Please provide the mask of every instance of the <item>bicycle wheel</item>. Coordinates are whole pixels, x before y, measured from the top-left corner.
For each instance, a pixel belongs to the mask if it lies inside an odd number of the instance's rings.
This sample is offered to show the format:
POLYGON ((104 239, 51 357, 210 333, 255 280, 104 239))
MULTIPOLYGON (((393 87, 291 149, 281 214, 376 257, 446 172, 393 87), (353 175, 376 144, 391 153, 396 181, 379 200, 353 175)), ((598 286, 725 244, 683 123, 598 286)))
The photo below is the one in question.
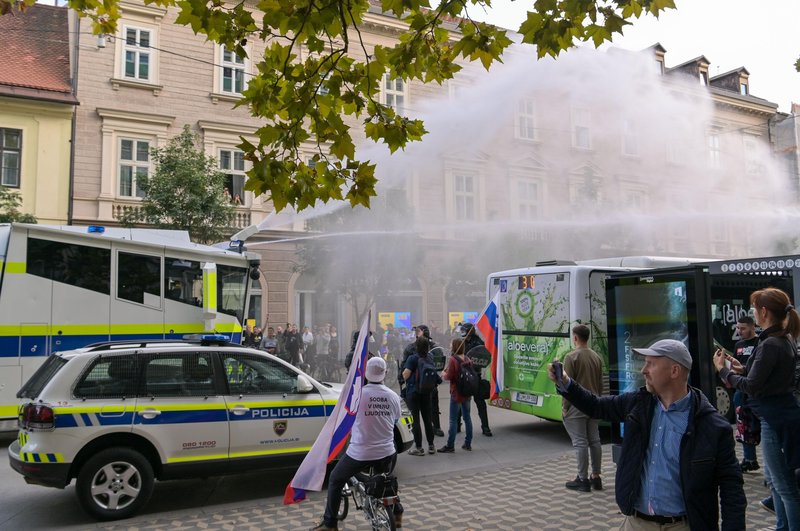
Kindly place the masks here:
POLYGON ((345 520, 348 514, 349 508, 349 502, 350 494, 345 495, 344 492, 340 503, 339 510, 336 515, 337 520, 341 521, 345 520))
POLYGON ((371 505, 372 511, 372 518, 371 523, 373 531, 396 531, 396 524, 393 510, 393 506, 383 504, 380 499, 369 497, 369 502, 371 505))

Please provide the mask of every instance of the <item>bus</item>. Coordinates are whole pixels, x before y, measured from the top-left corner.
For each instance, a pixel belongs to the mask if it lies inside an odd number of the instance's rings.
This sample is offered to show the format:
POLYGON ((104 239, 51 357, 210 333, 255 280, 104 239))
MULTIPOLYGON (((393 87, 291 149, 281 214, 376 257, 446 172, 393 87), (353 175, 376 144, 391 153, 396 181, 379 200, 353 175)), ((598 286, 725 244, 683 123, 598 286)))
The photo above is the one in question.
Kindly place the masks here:
POLYGON ((17 413, 16 393, 50 354, 104 341, 140 339, 180 339, 185 335, 212 331, 226 335, 234 342, 240 342, 247 308, 250 279, 258 279, 259 256, 241 249, 233 250, 191 243, 187 231, 19 224, 0 224, 0 431, 15 430, 17 413))
POLYGON ((504 389, 492 405, 556 421, 561 421, 561 400, 547 374, 547 364, 556 359, 562 360, 574 347, 571 342, 571 327, 580 322, 590 327, 591 334, 589 346, 601 356, 604 370, 604 394, 610 393, 611 387, 609 378, 610 366, 606 281, 613 274, 688 265, 700 259, 638 256, 591 260, 579 262, 563 261, 538 262, 536 266, 491 273, 487 279, 487 296, 490 301, 497 291, 501 292, 498 320, 501 328, 501 353, 504 358, 504 389))

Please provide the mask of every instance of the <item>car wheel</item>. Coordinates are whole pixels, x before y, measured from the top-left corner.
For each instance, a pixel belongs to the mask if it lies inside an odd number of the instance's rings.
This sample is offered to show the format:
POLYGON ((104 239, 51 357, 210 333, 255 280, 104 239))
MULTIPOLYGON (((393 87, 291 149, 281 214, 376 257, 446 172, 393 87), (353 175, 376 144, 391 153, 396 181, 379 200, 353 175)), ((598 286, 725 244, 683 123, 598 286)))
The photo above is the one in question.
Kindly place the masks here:
POLYGON ((733 406, 732 396, 728 389, 723 386, 716 386, 716 407, 719 413, 731 423, 735 422, 735 409, 733 406))
POLYGON ((87 461, 82 467, 77 477, 76 491, 80 504, 87 513, 100 520, 112 520, 130 517, 140 510, 149 499, 153 490, 154 476, 152 467, 147 459, 137 451, 126 448, 109 448, 98 453, 87 461))

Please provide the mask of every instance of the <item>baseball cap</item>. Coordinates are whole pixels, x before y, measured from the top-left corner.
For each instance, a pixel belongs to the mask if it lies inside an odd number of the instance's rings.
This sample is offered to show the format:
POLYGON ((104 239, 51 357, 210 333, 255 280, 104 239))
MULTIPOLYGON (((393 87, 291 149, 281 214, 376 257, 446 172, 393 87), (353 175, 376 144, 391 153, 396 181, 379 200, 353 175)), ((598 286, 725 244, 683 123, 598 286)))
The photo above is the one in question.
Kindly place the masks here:
POLYGON ((633 348, 632 350, 638 354, 645 356, 666 357, 672 360, 688 369, 691 369, 692 363, 692 358, 686 346, 680 341, 672 339, 664 339, 656 342, 647 348, 633 348))
POLYGON ((382 358, 378 357, 368 359, 365 374, 367 381, 374 382, 381 382, 385 379, 386 371, 386 363, 382 358))

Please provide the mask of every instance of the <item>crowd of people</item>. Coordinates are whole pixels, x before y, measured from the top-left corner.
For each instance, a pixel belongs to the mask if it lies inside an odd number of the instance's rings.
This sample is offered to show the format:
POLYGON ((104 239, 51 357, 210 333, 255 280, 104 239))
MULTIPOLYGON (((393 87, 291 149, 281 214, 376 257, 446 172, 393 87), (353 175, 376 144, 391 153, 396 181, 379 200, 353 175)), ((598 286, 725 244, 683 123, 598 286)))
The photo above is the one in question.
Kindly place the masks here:
POLYGON ((243 335, 243 345, 264 350, 281 358, 296 366, 308 368, 314 364, 316 358, 320 356, 328 356, 338 360, 340 352, 340 340, 338 332, 335 326, 329 323, 312 327, 304 326, 301 332, 296 324, 287 323, 285 326, 267 327, 266 334, 260 327, 247 325, 243 335))

